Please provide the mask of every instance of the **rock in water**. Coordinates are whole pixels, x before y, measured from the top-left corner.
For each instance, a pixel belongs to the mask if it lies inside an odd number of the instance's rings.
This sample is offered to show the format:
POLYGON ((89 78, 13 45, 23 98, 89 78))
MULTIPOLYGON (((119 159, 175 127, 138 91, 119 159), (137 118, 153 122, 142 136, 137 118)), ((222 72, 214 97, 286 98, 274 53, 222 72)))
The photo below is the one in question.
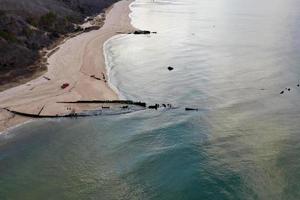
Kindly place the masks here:
POLYGON ((172 71, 174 68, 170 66, 168 68, 169 71, 172 71))

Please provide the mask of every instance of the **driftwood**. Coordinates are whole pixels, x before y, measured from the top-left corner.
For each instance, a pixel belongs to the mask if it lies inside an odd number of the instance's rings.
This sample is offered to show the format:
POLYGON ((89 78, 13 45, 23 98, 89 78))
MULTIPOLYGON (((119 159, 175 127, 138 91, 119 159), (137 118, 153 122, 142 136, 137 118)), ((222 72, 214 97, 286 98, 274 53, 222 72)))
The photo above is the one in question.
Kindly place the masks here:
POLYGON ((49 77, 43 76, 43 78, 49 81, 51 80, 49 77))
POLYGON ((84 28, 83 32, 89 32, 94 30, 98 30, 102 27, 100 26, 92 26, 84 28))
POLYGON ((102 79, 95 76, 96 75, 92 75, 89 77, 96 79, 96 80, 100 80, 102 79))
MULTIPOLYGON (((156 110, 161 106, 165 108, 173 108, 171 104, 161 104, 163 105, 157 104, 151 105, 147 107, 147 104, 144 102, 137 102, 129 100, 82 100, 80 101, 67 101, 57 102, 55 103, 67 104, 122 104, 124 105, 119 108, 124 109, 128 109, 130 104, 131 105, 139 106, 141 107, 150 109, 154 109, 156 110)), ((94 116, 99 115, 99 113, 97 114, 93 113, 89 114, 79 112, 77 113, 73 112, 66 114, 58 115, 40 115, 43 110, 45 106, 43 106, 40 110, 38 114, 34 114, 12 110, 8 108, 2 108, 5 110, 13 114, 33 118, 60 118, 75 117, 79 117, 94 116)), ((197 108, 185 107, 185 111, 199 111, 199 109, 197 108)), ((106 106, 102 105, 102 109, 110 109, 110 106, 106 106)), ((69 108, 66 109, 69 110, 69 108)), ((90 111, 93 112, 93 110, 90 111)))

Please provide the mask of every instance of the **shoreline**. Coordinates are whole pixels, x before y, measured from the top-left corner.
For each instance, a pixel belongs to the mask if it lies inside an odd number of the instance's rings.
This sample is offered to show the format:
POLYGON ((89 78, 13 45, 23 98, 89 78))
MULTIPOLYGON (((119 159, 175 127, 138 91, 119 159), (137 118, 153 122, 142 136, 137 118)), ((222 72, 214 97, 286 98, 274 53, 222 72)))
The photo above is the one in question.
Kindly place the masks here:
POLYGON ((45 116, 49 115, 54 116, 63 115, 88 110, 91 106, 82 107, 75 105, 61 105, 56 102, 63 101, 96 100, 118 100, 119 98, 115 87, 110 83, 109 74, 109 68, 107 64, 105 52, 105 43, 121 32, 128 33, 136 30, 131 24, 130 11, 130 4, 135 0, 122 0, 114 4, 104 12, 106 17, 103 25, 100 29, 82 33, 76 36, 68 39, 56 47, 57 49, 47 60, 48 64, 46 73, 37 78, 19 86, 0 92, 0 133, 10 130, 14 127, 32 120, 32 118, 19 116, 4 110, 4 108, 18 112, 22 112, 30 114, 45 116), (63 89, 64 84, 69 85, 63 89))
POLYGON ((103 51, 105 64, 108 78, 107 82, 110 88, 117 94, 120 99, 125 99, 123 95, 120 92, 117 87, 113 84, 112 85, 110 73, 111 69, 109 66, 109 62, 108 55, 105 50, 107 43, 116 38, 117 37, 122 36, 120 35, 116 35, 112 37, 107 40, 103 45, 103 51))

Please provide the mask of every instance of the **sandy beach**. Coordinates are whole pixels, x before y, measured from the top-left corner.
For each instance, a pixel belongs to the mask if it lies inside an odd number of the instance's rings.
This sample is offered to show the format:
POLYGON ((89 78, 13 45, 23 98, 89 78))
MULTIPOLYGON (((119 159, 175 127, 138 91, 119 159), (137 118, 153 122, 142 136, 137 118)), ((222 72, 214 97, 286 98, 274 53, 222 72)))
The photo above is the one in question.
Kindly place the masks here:
POLYGON ((135 30, 131 25, 129 16, 130 10, 129 6, 133 1, 123 0, 114 4, 111 8, 106 11, 106 17, 104 25, 100 29, 81 34, 67 40, 57 47, 59 49, 48 58, 48 71, 40 77, 27 83, 4 91, 0 93, 0 132, 7 130, 9 128, 25 122, 32 119, 31 118, 19 116, 11 113, 3 108, 13 111, 44 116, 49 116, 64 115, 72 112, 76 112, 86 109, 78 106, 58 103, 56 102, 87 100, 114 100, 118 99, 118 95, 110 88, 107 81, 108 79, 106 71, 105 60, 103 49, 104 43, 110 38, 120 33, 128 33, 135 30), (65 83, 66 88, 62 88, 65 83))

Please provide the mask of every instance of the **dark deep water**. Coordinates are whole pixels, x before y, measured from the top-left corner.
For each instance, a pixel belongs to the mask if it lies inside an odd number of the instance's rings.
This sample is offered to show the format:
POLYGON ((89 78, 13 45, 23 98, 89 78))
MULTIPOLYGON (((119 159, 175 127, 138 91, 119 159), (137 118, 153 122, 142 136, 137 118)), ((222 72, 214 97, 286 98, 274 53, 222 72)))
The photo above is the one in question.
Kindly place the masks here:
POLYGON ((297 86, 300 78, 300 1, 294 0, 138 0, 132 6, 132 17, 134 26, 143 29, 157 31, 157 35, 124 36, 115 38, 107 43, 106 47, 112 83, 116 86, 124 98, 155 103, 171 103, 179 108, 173 110, 143 111, 122 115, 62 120, 36 121, 17 128, 0 136, 0 200, 20 199, 24 200, 41 199, 129 199, 181 200, 206 199, 300 199, 300 90, 297 86), (200 108, 200 112, 184 112, 184 106, 200 108), (292 88, 290 92, 286 91, 283 95, 278 94, 286 87, 292 88), (170 65, 174 67, 174 71, 170 72, 165 68, 170 65))

